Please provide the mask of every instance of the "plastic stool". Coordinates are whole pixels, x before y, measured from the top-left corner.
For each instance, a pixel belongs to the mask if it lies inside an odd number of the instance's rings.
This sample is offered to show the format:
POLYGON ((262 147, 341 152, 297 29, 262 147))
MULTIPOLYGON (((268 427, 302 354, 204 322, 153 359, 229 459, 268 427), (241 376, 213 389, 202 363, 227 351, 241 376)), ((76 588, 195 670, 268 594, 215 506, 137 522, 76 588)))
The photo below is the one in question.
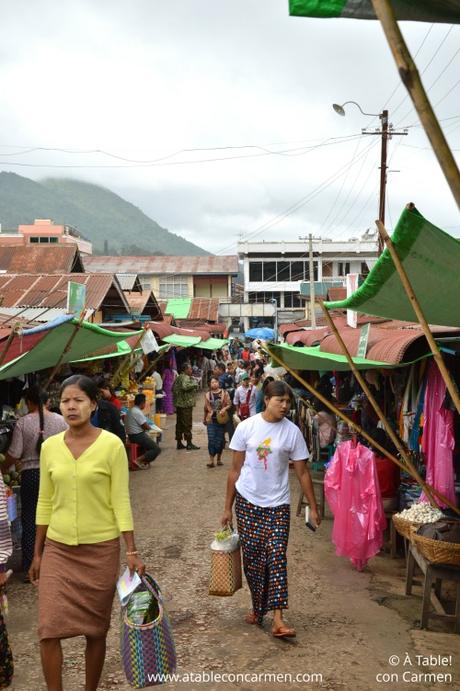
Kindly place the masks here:
POLYGON ((139 470, 139 468, 134 462, 141 454, 139 445, 133 442, 127 442, 126 446, 128 451, 129 467, 130 470, 139 470))

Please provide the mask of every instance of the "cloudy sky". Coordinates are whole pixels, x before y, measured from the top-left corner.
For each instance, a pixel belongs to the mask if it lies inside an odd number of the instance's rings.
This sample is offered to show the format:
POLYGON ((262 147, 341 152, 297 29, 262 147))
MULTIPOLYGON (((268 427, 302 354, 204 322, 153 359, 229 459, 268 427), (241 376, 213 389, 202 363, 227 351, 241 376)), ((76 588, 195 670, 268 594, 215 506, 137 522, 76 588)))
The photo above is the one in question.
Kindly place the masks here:
MULTIPOLYGON (((378 128, 378 118, 366 117, 350 104, 343 119, 331 109, 332 102, 358 101, 365 112, 378 113, 387 105, 396 131, 409 126, 409 136, 395 136, 389 144, 389 162, 387 224, 391 229, 405 203, 413 200, 425 216, 454 235, 460 235, 458 210, 399 78, 378 22, 289 18, 287 0, 87 0, 42 0, 38 3, 18 0, 3 5, 0 29, 0 167, 37 180, 50 176, 72 177, 104 185, 134 203, 162 225, 213 252, 232 253, 239 238, 294 239, 307 233, 338 238, 357 236, 373 225, 378 209, 379 161, 379 136, 361 136, 362 127, 378 128)), ((403 23, 402 28, 453 150, 460 151, 460 26, 403 23)))

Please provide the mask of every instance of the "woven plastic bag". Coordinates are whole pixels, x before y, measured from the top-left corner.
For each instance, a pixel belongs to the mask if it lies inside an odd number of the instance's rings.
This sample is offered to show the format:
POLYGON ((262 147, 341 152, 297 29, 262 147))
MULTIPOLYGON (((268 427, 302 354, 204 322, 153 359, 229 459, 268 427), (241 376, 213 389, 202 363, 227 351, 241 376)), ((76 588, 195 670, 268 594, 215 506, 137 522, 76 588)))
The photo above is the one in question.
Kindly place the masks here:
POLYGON ((239 539, 237 533, 231 532, 226 540, 214 540, 211 546, 211 574, 209 588, 209 594, 217 596, 232 596, 238 589, 242 588, 242 576, 241 559, 239 539))
POLYGON ((169 618, 165 608, 160 588, 152 576, 146 574, 142 579, 142 586, 156 599, 158 606, 158 615, 154 621, 144 624, 136 624, 130 621, 128 614, 128 606, 122 608, 121 645, 121 651, 123 667, 128 683, 135 688, 143 688, 157 685, 168 682, 166 675, 173 674, 176 668, 176 651, 169 618))

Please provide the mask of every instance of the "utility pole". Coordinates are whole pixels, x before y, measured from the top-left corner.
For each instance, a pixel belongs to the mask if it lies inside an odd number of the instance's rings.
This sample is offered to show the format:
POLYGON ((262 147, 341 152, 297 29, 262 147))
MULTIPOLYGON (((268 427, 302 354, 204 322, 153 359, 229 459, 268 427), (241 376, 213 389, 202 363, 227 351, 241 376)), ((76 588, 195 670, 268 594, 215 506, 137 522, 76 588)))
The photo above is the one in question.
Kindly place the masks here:
POLYGON ((316 328, 315 300, 314 268, 313 257, 313 240, 311 232, 308 237, 309 237, 309 268, 310 290, 310 300, 311 324, 312 328, 316 328))
MULTIPOLYGON (((393 136, 405 136, 408 134, 407 130, 396 132, 393 129, 388 120, 389 116, 388 110, 384 109, 379 116, 381 123, 381 130, 370 131, 362 130, 362 134, 369 135, 377 135, 381 136, 381 149, 380 172, 379 210, 379 221, 385 225, 386 184, 387 182, 387 141, 393 136)), ((379 256, 383 252, 384 244, 381 236, 379 234, 378 243, 378 252, 379 256)))

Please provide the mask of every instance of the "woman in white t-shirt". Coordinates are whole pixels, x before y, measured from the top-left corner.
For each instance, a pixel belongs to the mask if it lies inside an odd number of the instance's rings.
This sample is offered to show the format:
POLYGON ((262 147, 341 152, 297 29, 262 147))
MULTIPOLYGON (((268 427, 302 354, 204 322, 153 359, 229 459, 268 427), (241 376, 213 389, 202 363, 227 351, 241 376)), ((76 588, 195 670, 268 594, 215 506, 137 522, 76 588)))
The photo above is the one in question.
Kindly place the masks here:
POLYGON ((267 387, 265 393, 265 411, 242 421, 233 435, 230 446, 233 451, 233 463, 228 475, 225 507, 221 525, 232 524, 232 507, 236 497, 235 510, 242 549, 245 575, 251 592, 253 610, 245 617, 248 624, 261 624, 264 614, 273 609, 272 635, 276 637, 292 637, 296 635, 295 630, 286 626, 283 621, 283 610, 288 608, 287 573, 287 549, 290 518, 289 461, 293 460, 296 474, 302 489, 309 502, 311 522, 318 526, 320 521, 310 475, 305 462, 309 455, 305 442, 299 428, 285 417, 290 409, 293 395, 289 386, 283 381, 273 381, 267 387))

